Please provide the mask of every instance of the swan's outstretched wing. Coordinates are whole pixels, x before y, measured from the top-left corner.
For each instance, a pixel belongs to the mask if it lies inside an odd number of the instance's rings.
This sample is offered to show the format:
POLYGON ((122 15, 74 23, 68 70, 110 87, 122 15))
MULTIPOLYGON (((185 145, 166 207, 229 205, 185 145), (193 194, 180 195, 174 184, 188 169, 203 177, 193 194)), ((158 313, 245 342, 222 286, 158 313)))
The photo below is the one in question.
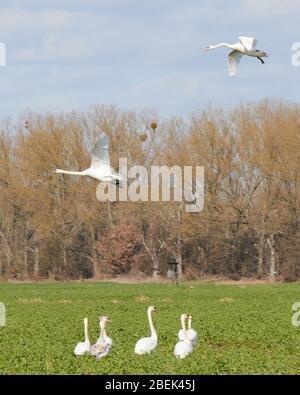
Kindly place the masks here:
POLYGON ((110 166, 109 145, 109 140, 107 135, 103 133, 95 145, 92 151, 91 167, 96 168, 105 166, 110 166))
POLYGON ((239 62, 243 55, 241 52, 234 50, 228 54, 228 71, 230 76, 232 77, 236 75, 237 71, 237 66, 239 63, 239 62))
POLYGON ((240 36, 239 39, 241 43, 247 50, 251 51, 256 49, 257 41, 255 38, 247 37, 240 36))

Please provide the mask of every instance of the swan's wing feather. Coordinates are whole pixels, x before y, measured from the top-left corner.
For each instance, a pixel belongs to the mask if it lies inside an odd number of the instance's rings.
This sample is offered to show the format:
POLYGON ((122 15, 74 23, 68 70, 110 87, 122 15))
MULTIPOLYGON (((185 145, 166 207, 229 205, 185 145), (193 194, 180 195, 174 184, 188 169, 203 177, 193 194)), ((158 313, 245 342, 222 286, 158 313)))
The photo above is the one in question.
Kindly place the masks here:
POLYGON ((109 345, 104 342, 99 343, 92 346, 91 350, 91 354, 97 358, 98 359, 99 359, 107 355, 109 351, 109 345))
POLYGON ((90 352, 90 347, 89 343, 85 342, 81 342, 77 344, 74 350, 74 354, 78 356, 83 355, 90 352))
POLYGON ((185 337, 184 330, 182 329, 180 329, 178 333, 178 337, 180 341, 183 341, 185 337))
POLYGON ((228 71, 230 76, 232 77, 236 75, 237 71, 237 66, 239 63, 243 55, 241 52, 234 50, 228 54, 228 71))
POLYGON ((103 133, 100 138, 99 138, 92 151, 91 167, 97 167, 110 166, 109 145, 109 140, 107 135, 103 133))
POLYGON ((259 42, 254 38, 250 37, 246 37, 241 36, 239 39, 241 43, 247 50, 251 51, 256 49, 257 42, 259 42))

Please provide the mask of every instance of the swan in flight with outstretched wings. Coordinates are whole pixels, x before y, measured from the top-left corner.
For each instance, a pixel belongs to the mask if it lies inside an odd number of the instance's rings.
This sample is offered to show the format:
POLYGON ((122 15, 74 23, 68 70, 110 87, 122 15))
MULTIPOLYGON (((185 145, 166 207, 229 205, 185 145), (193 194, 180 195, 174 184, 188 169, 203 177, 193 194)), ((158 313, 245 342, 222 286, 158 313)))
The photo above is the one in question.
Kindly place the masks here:
POLYGON ((122 180, 120 174, 116 173, 114 169, 110 166, 109 145, 109 140, 107 135, 103 133, 95 145, 92 151, 91 156, 91 164, 89 168, 85 170, 77 172, 78 171, 69 171, 58 169, 57 168, 54 172, 61 174, 66 174, 83 176, 87 176, 102 182, 114 183, 118 186, 121 186, 122 180))
POLYGON ((263 65, 266 62, 261 58, 269 56, 266 52, 256 49, 257 41, 255 38, 249 37, 243 37, 239 37, 239 42, 234 44, 222 43, 215 45, 211 45, 207 46, 206 50, 210 50, 215 49, 221 47, 227 47, 233 50, 228 54, 228 71, 231 77, 235 76, 237 72, 237 67, 243 55, 254 57, 258 58, 263 65))

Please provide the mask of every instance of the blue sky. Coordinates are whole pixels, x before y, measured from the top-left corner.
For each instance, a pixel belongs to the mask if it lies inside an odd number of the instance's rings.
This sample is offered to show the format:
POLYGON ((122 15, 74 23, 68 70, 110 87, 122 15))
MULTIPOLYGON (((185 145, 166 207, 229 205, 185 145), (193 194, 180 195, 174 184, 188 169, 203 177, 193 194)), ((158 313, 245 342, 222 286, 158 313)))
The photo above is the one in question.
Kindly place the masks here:
POLYGON ((7 51, 7 67, 0 67, 0 81, 1 97, 0 116, 17 115, 28 109, 56 111, 78 109, 85 109, 94 104, 113 104, 125 109, 135 110, 156 109, 162 116, 187 115, 209 104, 225 107, 230 107, 242 101, 256 101, 267 97, 276 99, 280 98, 292 101, 300 101, 300 67, 291 66, 291 44, 300 40, 299 18, 300 12, 300 0, 213 0, 209 1, 183 0, 2 0, 0 4, 0 42, 5 43, 7 51), (258 38, 258 48, 271 53, 265 65, 252 58, 242 58, 237 77, 231 79, 227 73, 226 60, 227 49, 220 49, 207 53, 203 50, 207 45, 225 41, 234 43, 241 34, 258 38))

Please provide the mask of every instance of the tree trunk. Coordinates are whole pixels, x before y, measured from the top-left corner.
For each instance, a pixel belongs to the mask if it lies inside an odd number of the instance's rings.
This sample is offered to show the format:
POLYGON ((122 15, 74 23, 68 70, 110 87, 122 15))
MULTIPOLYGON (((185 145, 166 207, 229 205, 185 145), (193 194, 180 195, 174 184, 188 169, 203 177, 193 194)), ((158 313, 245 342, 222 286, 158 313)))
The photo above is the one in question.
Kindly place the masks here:
POLYGON ((257 247, 258 249, 258 278, 262 278, 264 275, 264 250, 265 240, 264 233, 262 232, 259 238, 259 243, 257 247))
POLYGON ((28 264, 28 243, 26 235, 25 234, 24 243, 24 255, 22 268, 20 273, 22 278, 25 278, 26 276, 28 264))
POLYGON ((275 249, 275 245, 274 234, 272 234, 267 240, 268 245, 270 249, 270 266, 269 277, 271 281, 274 281, 276 273, 276 268, 275 249))
POLYGON ((38 246, 35 246, 34 251, 34 258, 33 275, 36 280, 39 276, 39 272, 40 270, 39 265, 40 267, 39 256, 39 251, 38 246))
POLYGON ((13 259, 13 255, 7 240, 4 234, 0 230, 0 236, 3 242, 1 243, 3 247, 4 253, 7 261, 6 270, 11 270, 12 266, 13 259))
MULTIPOLYGON (((183 272, 182 257, 182 239, 180 235, 177 235, 176 242, 176 254, 175 258, 177 263, 177 275, 180 280, 182 277, 183 272)), ((180 225, 181 223, 181 213, 179 209, 177 213, 178 224, 180 225)))
POLYGON ((159 278, 160 276, 160 266, 159 261, 156 250, 157 249, 153 248, 151 249, 147 244, 144 238, 143 240, 143 244, 148 254, 151 259, 152 263, 152 277, 155 278, 159 278))
POLYGON ((91 258, 91 259, 93 267, 93 276, 96 280, 99 276, 99 272, 97 259, 95 257, 91 258))
POLYGON ((114 225, 113 224, 112 216, 111 211, 111 203, 108 199, 107 204, 108 214, 108 218, 110 226, 114 225))
POLYGON ((68 269, 68 262, 66 249, 63 245, 62 249, 63 255, 63 266, 61 271, 60 274, 63 274, 64 278, 69 277, 69 273, 67 273, 68 269))
POLYGON ((179 279, 182 278, 183 272, 182 255, 182 241, 180 236, 177 236, 176 247, 176 253, 175 257, 177 265, 177 275, 179 279))
POLYGON ((259 235, 258 254, 258 278, 260 278, 264 277, 265 273, 264 266, 264 258, 265 238, 265 228, 266 218, 267 204, 265 201, 262 219, 261 230, 258 234, 259 235))

